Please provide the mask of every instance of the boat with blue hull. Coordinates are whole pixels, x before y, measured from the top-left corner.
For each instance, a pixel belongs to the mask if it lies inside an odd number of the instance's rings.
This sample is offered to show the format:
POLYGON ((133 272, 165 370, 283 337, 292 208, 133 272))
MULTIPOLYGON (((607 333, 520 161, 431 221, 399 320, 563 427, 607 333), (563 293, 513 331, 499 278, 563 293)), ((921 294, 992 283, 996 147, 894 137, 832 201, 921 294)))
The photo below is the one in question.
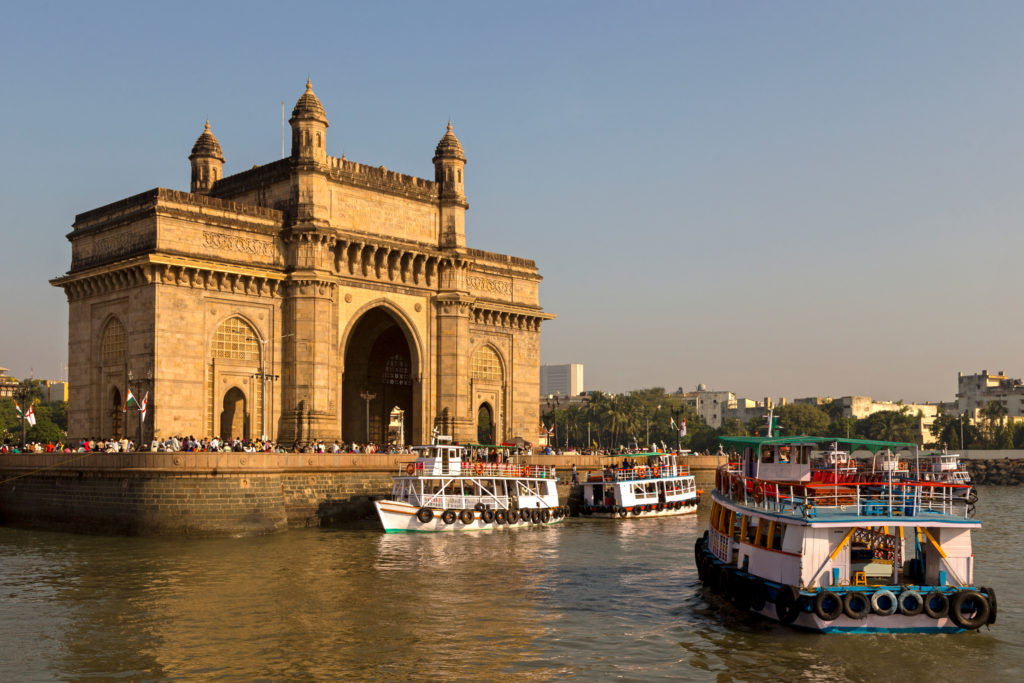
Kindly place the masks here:
POLYGON ((974 630, 996 622, 996 591, 976 585, 971 533, 982 526, 974 515, 977 495, 968 482, 913 476, 927 469, 919 462, 905 467, 900 460, 919 461, 915 444, 854 439, 767 436, 763 437, 720 437, 724 446, 740 453, 738 459, 718 467, 707 531, 695 543, 695 558, 700 579, 711 590, 741 609, 799 628, 828 633, 944 633, 974 630), (865 449, 886 466, 857 469, 835 455, 841 446, 852 452, 865 449))

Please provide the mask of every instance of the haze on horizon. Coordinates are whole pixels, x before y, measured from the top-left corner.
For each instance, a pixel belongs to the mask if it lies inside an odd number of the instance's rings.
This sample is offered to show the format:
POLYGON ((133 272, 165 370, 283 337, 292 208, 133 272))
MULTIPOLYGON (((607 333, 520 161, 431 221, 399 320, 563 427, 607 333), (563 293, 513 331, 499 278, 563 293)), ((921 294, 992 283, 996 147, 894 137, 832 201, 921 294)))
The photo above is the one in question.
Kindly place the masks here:
POLYGON ((46 282, 70 267, 69 233, 75 215, 158 186, 188 189, 188 153, 207 117, 224 150, 226 175, 277 159, 281 153, 281 100, 289 113, 309 75, 329 117, 328 154, 430 178, 432 151, 450 118, 466 151, 467 239, 470 247, 535 259, 542 270, 541 304, 559 317, 542 327, 542 363, 584 362, 587 388, 620 391, 656 386, 692 389, 700 382, 750 398, 853 394, 908 401, 951 400, 958 371, 1024 373, 1017 340, 1024 338, 1024 319, 1016 306, 1024 179, 1024 4, 1009 2, 807 3, 610 2, 393 4, 273 3, 176 3, 171 10, 143 3, 24 3, 10 7, 0 32, 0 59, 7 88, 0 137, 8 161, 0 171, 4 253, 1 364, 17 376, 55 377, 67 354, 67 307, 63 293, 46 282))

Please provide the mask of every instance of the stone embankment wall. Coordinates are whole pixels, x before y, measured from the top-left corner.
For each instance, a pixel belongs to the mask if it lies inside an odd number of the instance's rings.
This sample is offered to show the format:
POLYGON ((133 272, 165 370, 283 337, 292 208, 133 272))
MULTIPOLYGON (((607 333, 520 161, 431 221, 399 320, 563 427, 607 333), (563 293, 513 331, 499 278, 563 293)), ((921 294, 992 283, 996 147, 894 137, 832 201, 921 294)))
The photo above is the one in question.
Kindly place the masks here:
POLYGON ((1024 482, 1024 459, 1016 459, 1003 458, 999 459, 971 459, 963 462, 971 477, 972 483, 979 485, 1018 485, 1024 482))

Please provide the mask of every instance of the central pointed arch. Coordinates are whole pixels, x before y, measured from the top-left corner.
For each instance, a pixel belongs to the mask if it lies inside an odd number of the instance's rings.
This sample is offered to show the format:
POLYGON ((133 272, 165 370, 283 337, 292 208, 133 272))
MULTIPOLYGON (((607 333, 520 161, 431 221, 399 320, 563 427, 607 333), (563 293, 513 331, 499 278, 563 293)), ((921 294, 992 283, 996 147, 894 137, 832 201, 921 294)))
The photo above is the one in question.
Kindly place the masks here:
POLYGON ((380 445, 388 444, 392 415, 397 408, 403 421, 402 430, 408 443, 422 443, 422 359, 421 346, 411 323, 401 311, 387 301, 377 301, 365 307, 353 317, 343 335, 342 410, 342 437, 345 441, 370 442, 380 445))

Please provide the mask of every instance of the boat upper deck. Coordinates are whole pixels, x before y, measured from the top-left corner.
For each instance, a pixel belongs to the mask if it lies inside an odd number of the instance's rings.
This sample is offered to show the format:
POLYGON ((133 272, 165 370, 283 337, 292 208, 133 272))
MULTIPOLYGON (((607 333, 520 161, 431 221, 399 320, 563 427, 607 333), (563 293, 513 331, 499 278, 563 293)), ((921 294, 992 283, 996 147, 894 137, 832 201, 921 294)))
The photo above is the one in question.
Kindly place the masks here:
POLYGON ((869 525, 874 526, 963 525, 980 526, 980 521, 974 519, 974 499, 970 485, 941 482, 912 481, 880 477, 863 481, 838 483, 777 481, 745 476, 724 464, 716 474, 715 500, 762 513, 818 526, 869 525))
POLYGON ((601 459, 608 461, 600 472, 589 472, 583 483, 587 484, 632 482, 644 480, 677 478, 690 475, 688 466, 679 464, 677 460, 678 455, 674 453, 642 453, 624 457, 620 467, 618 460, 619 456, 605 456, 601 459))

